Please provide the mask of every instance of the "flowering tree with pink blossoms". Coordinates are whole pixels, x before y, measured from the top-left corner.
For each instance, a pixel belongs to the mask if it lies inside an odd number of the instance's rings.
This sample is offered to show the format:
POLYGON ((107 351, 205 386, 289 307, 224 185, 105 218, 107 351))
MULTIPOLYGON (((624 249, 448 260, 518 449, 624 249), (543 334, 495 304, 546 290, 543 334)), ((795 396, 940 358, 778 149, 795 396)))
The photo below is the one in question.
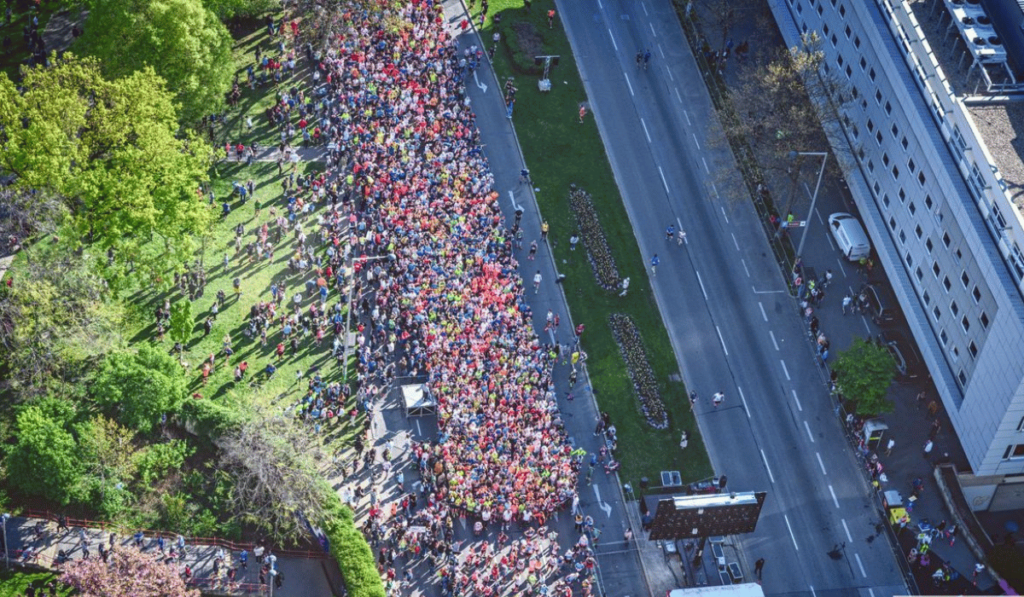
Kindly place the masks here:
POLYGON ((176 566, 162 561, 158 554, 144 553, 135 548, 123 547, 112 552, 106 564, 99 558, 81 559, 64 564, 61 578, 62 582, 77 589, 82 597, 200 597, 200 591, 193 589, 188 589, 176 566))

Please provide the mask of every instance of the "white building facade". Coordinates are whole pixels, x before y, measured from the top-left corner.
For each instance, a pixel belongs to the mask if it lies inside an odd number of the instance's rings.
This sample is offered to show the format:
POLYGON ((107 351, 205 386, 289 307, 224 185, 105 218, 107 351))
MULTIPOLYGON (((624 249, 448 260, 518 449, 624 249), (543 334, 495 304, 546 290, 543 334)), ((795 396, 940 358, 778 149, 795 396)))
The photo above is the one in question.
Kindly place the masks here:
POLYGON ((801 33, 817 32, 829 74, 848 78, 852 97, 844 106, 841 125, 827 132, 839 155, 852 153, 855 166, 847 175, 850 190, 966 454, 976 476, 1024 474, 1024 234, 1024 221, 972 118, 964 97, 955 96, 908 4, 900 0, 768 0, 788 46, 801 46, 801 33))

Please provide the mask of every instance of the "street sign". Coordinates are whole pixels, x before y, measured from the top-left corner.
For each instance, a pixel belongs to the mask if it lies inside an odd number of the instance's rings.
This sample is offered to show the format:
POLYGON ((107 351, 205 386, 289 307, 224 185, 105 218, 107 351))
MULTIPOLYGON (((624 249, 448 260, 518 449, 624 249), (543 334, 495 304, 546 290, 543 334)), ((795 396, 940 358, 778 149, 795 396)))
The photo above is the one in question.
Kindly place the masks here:
POLYGON ((806 227, 808 221, 794 221, 792 222, 785 223, 785 227, 790 228, 795 228, 806 227))
POLYGON ((746 492, 744 493, 699 495, 689 496, 673 496, 659 501, 651 528, 649 539, 656 540, 694 538, 754 532, 767 492, 746 492))

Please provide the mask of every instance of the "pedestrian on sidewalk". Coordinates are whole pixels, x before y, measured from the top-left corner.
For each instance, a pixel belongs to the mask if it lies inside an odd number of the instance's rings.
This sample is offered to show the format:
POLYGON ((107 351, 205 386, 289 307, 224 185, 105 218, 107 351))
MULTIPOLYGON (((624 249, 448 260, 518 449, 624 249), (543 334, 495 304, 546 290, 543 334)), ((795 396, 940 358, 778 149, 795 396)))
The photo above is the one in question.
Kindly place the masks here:
POLYGON ((576 250, 576 246, 579 242, 579 238, 577 234, 573 233, 570 237, 569 242, 571 252, 576 250))
POLYGON ((759 558, 755 563, 755 573, 759 582, 762 577, 762 573, 765 562, 765 558, 759 558))
POLYGON ((887 443, 886 449, 886 453, 885 451, 886 456, 890 456, 893 448, 895 444, 895 440, 892 438, 890 438, 887 443))
POLYGON ((928 405, 927 409, 929 416, 933 417, 937 416, 938 407, 938 403, 933 399, 928 405))
POLYGON ((651 260, 651 268, 652 276, 656 276, 656 267, 660 264, 660 260, 659 256, 655 253, 651 260))
POLYGON ((848 294, 844 296, 842 303, 842 310, 844 317, 847 313, 848 308, 852 310, 852 295, 848 294))
POLYGON ((546 220, 541 223, 541 241, 546 240, 548 235, 549 229, 549 224, 546 220))
POLYGON ((936 418, 933 422, 929 436, 930 439, 935 439, 938 433, 941 429, 942 425, 940 420, 936 418))
POLYGON ((949 544, 952 547, 954 544, 956 536, 958 529, 958 525, 953 523, 946 532, 947 537, 950 539, 949 544))
POLYGON ((925 444, 923 450, 923 454, 926 459, 928 458, 934 446, 933 442, 930 438, 925 444))
POLYGON ((584 105, 580 105, 579 112, 579 123, 582 124, 584 123, 584 118, 587 112, 586 106, 584 105))
POLYGON ((724 392, 719 391, 713 395, 713 405, 716 409, 724 400, 724 392))
POLYGON ((629 544, 633 538, 633 532, 631 528, 632 527, 628 528, 627 528, 624 534, 624 539, 625 543, 629 544))
POLYGON ((539 288, 541 284, 542 280, 542 276, 540 270, 538 270, 535 275, 533 280, 535 289, 535 294, 539 293, 539 288))
POLYGON ((548 21, 549 25, 549 29, 553 28, 553 21, 557 12, 553 9, 550 9, 547 13, 548 21))
POLYGON ((538 248, 538 244, 536 240, 531 242, 528 258, 530 260, 534 260, 538 248))

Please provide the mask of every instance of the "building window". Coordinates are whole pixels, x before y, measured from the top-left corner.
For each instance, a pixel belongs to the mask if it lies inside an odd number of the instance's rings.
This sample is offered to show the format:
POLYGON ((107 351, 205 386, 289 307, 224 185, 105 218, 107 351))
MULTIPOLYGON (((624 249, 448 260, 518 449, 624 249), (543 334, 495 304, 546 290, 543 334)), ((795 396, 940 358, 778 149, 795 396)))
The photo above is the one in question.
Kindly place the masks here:
POLYGON ((887 194, 883 194, 882 201, 886 209, 887 208, 888 208, 890 204, 890 200, 887 194))
POLYGON ((889 224, 889 226, 891 230, 895 230, 896 226, 896 222, 894 218, 895 217, 890 217, 889 224))
POLYGON ((796 6, 797 12, 801 15, 803 11, 803 7, 802 3, 798 3, 796 6))
MULTIPOLYGON (((839 10, 840 15, 845 18, 846 10, 844 5, 840 5, 839 10)), ((847 37, 849 37, 849 27, 847 27, 847 37)))
POLYGON ((861 41, 859 37, 860 36, 856 36, 855 35, 854 40, 855 47, 859 49, 860 45, 861 45, 861 41))
POLYGON ((980 322, 983 327, 983 328, 987 329, 989 325, 989 319, 986 313, 984 312, 983 311, 980 317, 980 322))
POLYGON ((954 345, 950 347, 950 354, 953 361, 955 362, 959 360, 959 355, 960 355, 958 347, 954 345))
POLYGON ((919 224, 915 229, 915 233, 919 239, 922 238, 923 234, 923 230, 921 228, 919 224))
POLYGON ((978 353, 978 349, 976 343, 973 341, 971 341, 968 346, 970 352, 972 357, 976 358, 978 353))
POLYGON ((958 374, 958 379, 960 382, 961 386, 965 388, 967 384, 967 377, 963 370, 960 370, 958 374))
POLYGON ((909 145, 908 141, 906 137, 903 137, 901 140, 902 147, 906 150, 908 149, 908 145, 909 145))
POLYGON ((899 130, 898 126, 894 123, 891 127, 891 132, 894 138, 895 139, 899 137, 899 130))
POLYGON ((948 336, 944 329, 942 330, 940 334, 940 340, 943 346, 946 346, 948 342, 948 336))
POLYGON ((836 47, 838 42, 837 36, 833 33, 830 38, 830 40, 833 46, 836 47))
POLYGON ((959 308, 955 300, 950 302, 950 310, 953 316, 958 316, 959 312, 959 308))
POLYGON ((860 60, 860 65, 862 70, 866 69, 867 65, 867 63, 866 59, 862 56, 860 60))
POLYGON ((932 313, 934 318, 936 322, 940 321, 941 317, 941 312, 938 306, 934 306, 933 309, 932 313))
POLYGON ((947 275, 943 280, 943 286, 948 293, 951 289, 951 282, 947 275))
POLYGON ((847 66, 845 71, 847 75, 848 78, 852 78, 852 68, 849 66, 847 66))
POLYGON ((914 202, 910 202, 908 209, 911 214, 912 215, 916 214, 916 205, 914 202))
POLYGON ((877 131, 875 136, 877 144, 881 145, 883 141, 883 137, 881 131, 877 131))
MULTIPOLYGON (((851 36, 852 32, 851 28, 848 24, 845 28, 844 32, 848 40, 851 36)), ((843 12, 845 12, 845 9, 843 9, 843 12)))
POLYGON ((875 195, 877 196, 881 191, 880 184, 876 181, 873 185, 873 190, 875 195))
POLYGON ((967 317, 965 316, 961 319, 961 324, 963 329, 965 333, 969 332, 970 327, 970 323, 967 317))
MULTIPOLYGON (((934 203, 930 195, 926 195, 925 203, 927 209, 931 210, 934 203)), ((914 164, 912 159, 909 165, 912 173, 914 170, 914 164)))
POLYGON ((845 61, 844 57, 840 54, 838 54, 836 60, 837 63, 840 67, 844 66, 845 61))
POLYGON ((898 179, 900 174, 899 171, 898 167, 894 165, 892 169, 892 174, 894 178, 894 179, 898 179))
POLYGON ((942 241, 948 249, 951 243, 951 239, 948 233, 943 233, 942 241))
POLYGON ((874 68, 870 69, 869 74, 870 79, 873 81, 876 79, 876 74, 874 68))
POLYGON ((826 36, 827 35, 830 33, 830 28, 828 24, 826 23, 824 24, 823 25, 823 32, 826 36))
POLYGON ((906 194, 902 186, 899 190, 898 195, 901 202, 905 202, 906 198, 906 194))
POLYGON ((933 249, 933 244, 930 238, 929 237, 926 241, 925 245, 928 252, 931 253, 933 249))
POLYGON ((876 90, 875 98, 877 103, 880 105, 883 98, 882 94, 880 90, 876 90))
POLYGON ((970 278, 966 272, 962 272, 961 279, 963 285, 965 289, 968 288, 970 282, 970 278))
MULTIPOLYGON (((916 164, 912 158, 908 160, 908 168, 912 174, 916 171, 916 164)), ((929 196, 926 202, 930 210, 931 207, 931 200, 929 196)))
POLYGON ((933 273, 936 279, 941 275, 941 269, 937 261, 934 261, 932 267, 933 273))
POLYGON ((817 8, 817 13, 821 16, 823 12, 823 10, 822 6, 819 5, 817 8))
POLYGON ((980 291, 978 287, 976 286, 975 286, 972 293, 974 299, 976 303, 980 303, 981 298, 982 296, 980 291))
POLYGON ((889 155, 888 157, 887 153, 883 153, 883 162, 885 166, 888 166, 890 162, 889 155))
POLYGON ((904 231, 902 229, 899 234, 899 238, 901 242, 901 244, 905 244, 906 240, 906 236, 904 231))
MULTIPOLYGON (((916 276, 919 282, 923 279, 923 273, 920 267, 918 267, 915 271, 916 276)), ((926 292, 925 291, 924 296, 926 303, 928 302, 928 293, 926 292)))
POLYGON ((872 120, 868 119, 867 123, 867 127, 869 131, 870 132, 874 132, 875 126, 872 120))
POLYGON ((906 262, 908 267, 912 267, 914 262, 913 256, 912 256, 910 252, 907 252, 905 256, 906 262))
POLYGON ((919 172, 918 178, 920 185, 924 186, 926 182, 926 178, 924 173, 923 170, 920 174, 919 172))

